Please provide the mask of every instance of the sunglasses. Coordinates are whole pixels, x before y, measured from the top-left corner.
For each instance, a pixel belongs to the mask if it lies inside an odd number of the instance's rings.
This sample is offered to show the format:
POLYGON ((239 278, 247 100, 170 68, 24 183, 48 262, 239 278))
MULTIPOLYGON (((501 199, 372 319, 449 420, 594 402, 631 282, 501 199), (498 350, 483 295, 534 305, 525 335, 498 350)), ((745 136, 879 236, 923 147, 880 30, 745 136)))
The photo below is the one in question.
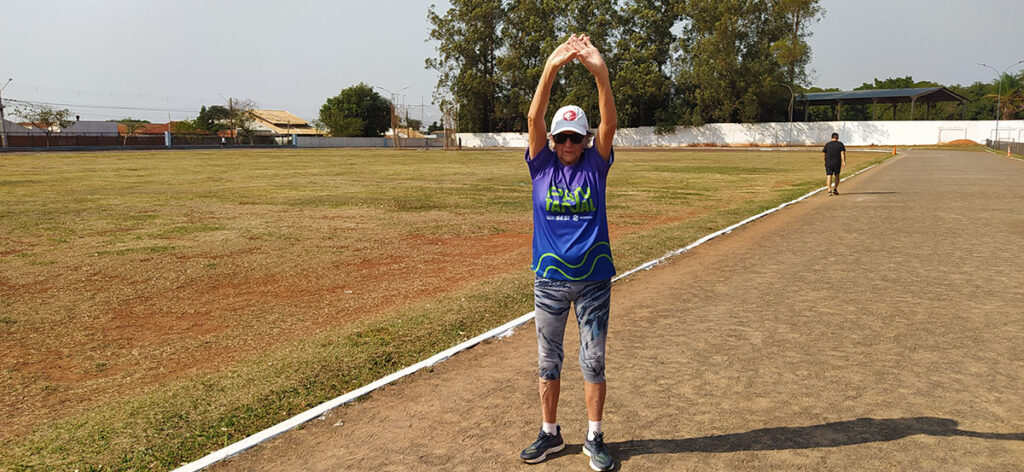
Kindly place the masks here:
POLYGON ((571 140, 575 144, 580 144, 586 136, 584 135, 573 133, 568 134, 556 134, 552 136, 553 141, 557 144, 564 144, 567 140, 571 140))

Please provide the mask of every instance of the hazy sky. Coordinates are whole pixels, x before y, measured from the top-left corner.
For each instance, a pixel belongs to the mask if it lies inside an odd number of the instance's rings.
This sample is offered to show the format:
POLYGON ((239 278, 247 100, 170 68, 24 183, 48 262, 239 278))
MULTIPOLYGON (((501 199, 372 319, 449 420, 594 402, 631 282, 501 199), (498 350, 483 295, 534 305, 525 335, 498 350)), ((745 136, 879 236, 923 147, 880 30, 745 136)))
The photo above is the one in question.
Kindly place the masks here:
MULTIPOLYGON (((409 0, 345 1, 181 0, 173 2, 106 0, 3 1, 0 34, 0 86, 9 77, 14 79, 2 94, 6 98, 57 103, 86 119, 144 118, 155 122, 194 117, 200 105, 226 104, 226 97, 253 99, 262 108, 288 110, 305 119, 314 119, 326 98, 360 81, 398 92, 397 101, 411 105, 410 116, 432 122, 439 114, 430 102, 437 74, 424 68, 424 59, 434 55, 434 44, 428 41, 427 9, 435 2, 441 12, 449 6, 448 1, 409 0)), ((950 85, 994 80, 995 73, 974 63, 985 62, 1001 70, 1024 58, 1024 0, 979 0, 972 2, 944 0, 821 0, 827 14, 811 30, 813 85, 850 89, 874 78, 908 76, 950 85)))

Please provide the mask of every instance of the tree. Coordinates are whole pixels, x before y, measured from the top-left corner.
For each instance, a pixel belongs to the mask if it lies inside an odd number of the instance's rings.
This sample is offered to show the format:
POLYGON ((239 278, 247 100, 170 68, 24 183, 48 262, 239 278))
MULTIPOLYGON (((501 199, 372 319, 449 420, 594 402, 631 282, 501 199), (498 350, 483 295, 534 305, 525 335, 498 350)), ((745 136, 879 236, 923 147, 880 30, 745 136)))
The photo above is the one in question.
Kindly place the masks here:
POLYGON ((991 99, 995 99, 1000 109, 998 111, 1001 119, 1006 120, 1013 119, 1018 112, 1024 110, 1024 72, 1020 76, 1004 73, 994 81, 992 86, 997 92, 985 96, 991 99))
POLYGON ((427 131, 428 134, 433 133, 436 131, 443 131, 444 128, 436 121, 434 121, 428 126, 427 131))
POLYGON ((201 129, 214 133, 230 128, 231 112, 226 106, 214 105, 210 107, 202 106, 200 110, 199 114, 195 120, 195 124, 201 129))
POLYGON ((418 131, 422 129, 422 121, 417 119, 407 117, 403 120, 402 127, 418 131))
POLYGON ((149 123, 149 121, 143 120, 139 120, 133 119, 129 117, 116 122, 125 127, 125 134, 123 138, 123 145, 127 145, 127 140, 130 136, 134 136, 137 131, 143 128, 145 124, 149 123))
POLYGON ((818 4, 818 0, 776 0, 773 6, 776 21, 780 22, 786 29, 786 34, 771 44, 771 50, 779 64, 783 68, 785 83, 791 86, 804 85, 807 80, 806 67, 810 59, 810 49, 806 42, 806 38, 810 35, 808 28, 813 23, 819 21, 824 12, 818 4))
POLYGON ((781 83, 798 83, 807 75, 804 71, 809 52, 804 41, 807 24, 821 12, 816 6, 817 0, 688 0, 677 3, 684 25, 679 41, 681 55, 677 88, 692 91, 693 109, 701 120, 714 122, 757 121, 785 116, 775 110, 784 93, 788 107, 788 93, 775 85, 781 83))
POLYGON ((14 114, 23 118, 45 134, 47 147, 49 146, 49 136, 57 129, 61 129, 69 127, 72 123, 70 118, 72 113, 67 109, 55 109, 47 105, 39 105, 25 104, 16 108, 14 114))
POLYGON ((451 6, 443 16, 437 14, 433 4, 428 11, 428 19, 432 27, 428 37, 438 42, 437 48, 438 57, 426 59, 426 66, 440 72, 434 95, 434 103, 450 99, 458 109, 458 128, 463 131, 474 132, 491 132, 497 130, 496 115, 496 91, 498 79, 497 60, 499 51, 504 45, 500 32, 506 9, 501 0, 451 0, 451 6))
POLYGON ((237 99, 229 98, 229 110, 231 113, 230 121, 233 127, 235 136, 241 136, 248 140, 250 145, 254 143, 253 137, 255 133, 254 127, 255 121, 255 115, 252 113, 258 106, 256 102, 250 99, 237 99))
MULTIPOLYGON (((527 130, 526 116, 548 55, 559 43, 554 27, 560 10, 556 0, 512 0, 507 7, 505 20, 502 25, 501 34, 505 47, 502 54, 496 58, 499 88, 495 113, 499 129, 522 132, 527 130)), ((558 77, 552 93, 552 103, 559 103, 564 94, 558 77)))
POLYGON ((676 120, 671 112, 672 84, 668 69, 672 58, 672 46, 676 39, 671 30, 679 17, 669 0, 633 0, 623 6, 618 16, 619 32, 616 47, 615 73, 613 83, 619 123, 625 126, 675 125, 676 120))
POLYGON ((959 118, 961 116, 967 120, 989 120, 994 118, 994 112, 997 102, 987 95, 994 92, 996 89, 992 84, 980 82, 976 82, 968 86, 955 85, 947 87, 952 91, 966 98, 967 102, 962 105, 966 108, 962 114, 955 117, 959 118))
POLYGON ((337 96, 328 98, 320 110, 318 124, 329 130, 332 136, 357 136, 370 137, 382 135, 391 125, 391 103, 374 91, 372 87, 364 83, 360 83, 342 90, 337 96))
MULTIPOLYGON (((560 15, 556 24, 556 29, 562 31, 584 33, 590 36, 592 42, 601 52, 609 68, 610 78, 614 83, 617 67, 617 60, 614 43, 619 15, 612 2, 605 0, 582 0, 568 1, 562 0, 559 7, 560 15)), ((597 128, 600 121, 596 85, 592 74, 576 60, 565 66, 559 74, 563 79, 564 98, 559 101, 556 95, 551 96, 551 104, 555 106, 574 104, 579 106, 589 113, 590 126, 597 128)), ((544 60, 551 53, 550 49, 544 52, 544 60)), ((559 42, 564 41, 566 37, 560 37, 559 42)))
POLYGON ((193 120, 184 120, 172 123, 172 133, 184 135, 189 144, 197 144, 200 140, 200 136, 205 130, 200 124, 198 118, 193 120))

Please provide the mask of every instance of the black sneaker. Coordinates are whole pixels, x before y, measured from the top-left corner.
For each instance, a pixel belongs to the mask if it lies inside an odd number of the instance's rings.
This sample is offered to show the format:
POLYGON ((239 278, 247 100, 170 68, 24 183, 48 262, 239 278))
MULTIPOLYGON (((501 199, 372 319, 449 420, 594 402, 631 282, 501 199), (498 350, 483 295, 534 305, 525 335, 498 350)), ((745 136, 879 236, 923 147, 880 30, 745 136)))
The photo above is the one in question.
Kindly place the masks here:
POLYGON ((614 468, 614 462, 612 456, 607 450, 603 440, 603 433, 596 433, 593 440, 586 440, 584 443, 583 452, 590 458, 589 465, 595 471, 608 471, 614 468))
POLYGON ((834 189, 832 192, 833 195, 839 195, 839 193, 837 189, 834 189))
POLYGON ((523 462, 534 464, 544 461, 549 453, 561 451, 566 446, 560 434, 560 426, 558 426, 555 434, 548 434, 542 428, 536 441, 522 451, 520 457, 523 462))

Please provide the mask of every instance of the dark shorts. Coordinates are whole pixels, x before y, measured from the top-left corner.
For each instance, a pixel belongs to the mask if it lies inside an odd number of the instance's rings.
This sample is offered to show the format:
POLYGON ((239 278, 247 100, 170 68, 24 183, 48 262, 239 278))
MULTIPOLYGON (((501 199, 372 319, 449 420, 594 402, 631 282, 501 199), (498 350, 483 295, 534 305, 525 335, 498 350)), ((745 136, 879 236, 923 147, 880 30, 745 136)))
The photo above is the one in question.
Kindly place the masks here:
POLYGON ((840 175, 841 166, 841 161, 825 161, 825 169, 827 175, 840 175))

